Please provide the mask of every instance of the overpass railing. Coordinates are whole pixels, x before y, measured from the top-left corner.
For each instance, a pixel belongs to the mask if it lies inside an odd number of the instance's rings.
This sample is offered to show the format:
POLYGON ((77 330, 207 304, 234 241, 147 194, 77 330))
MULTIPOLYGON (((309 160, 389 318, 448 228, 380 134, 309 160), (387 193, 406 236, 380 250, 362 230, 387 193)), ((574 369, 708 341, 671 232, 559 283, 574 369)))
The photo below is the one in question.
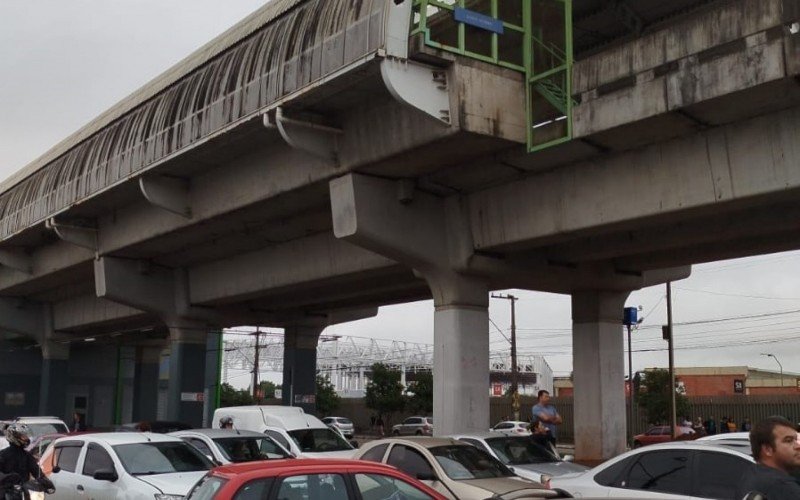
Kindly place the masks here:
POLYGON ((570 140, 572 136, 572 110, 574 103, 572 97, 572 21, 571 0, 415 0, 413 6, 412 35, 423 35, 425 45, 525 73, 526 79, 527 137, 528 151, 533 152, 570 140))

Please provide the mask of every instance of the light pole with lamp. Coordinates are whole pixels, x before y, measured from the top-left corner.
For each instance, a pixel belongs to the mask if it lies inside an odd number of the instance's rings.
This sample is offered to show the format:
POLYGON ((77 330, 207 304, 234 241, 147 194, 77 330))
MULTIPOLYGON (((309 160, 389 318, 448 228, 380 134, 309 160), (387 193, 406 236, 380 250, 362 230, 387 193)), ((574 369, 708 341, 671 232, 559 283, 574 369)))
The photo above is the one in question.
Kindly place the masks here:
POLYGON ((761 355, 769 357, 771 357, 778 363, 780 370, 781 387, 785 386, 784 385, 784 381, 782 365, 778 359, 774 354, 768 353, 761 353, 761 355))
POLYGON ((633 444, 633 437, 635 433, 633 419, 634 392, 632 374, 632 327, 637 326, 643 321, 643 318, 637 318, 638 312, 642 306, 637 307, 625 307, 623 313, 623 324, 627 329, 628 353, 628 385, 629 391, 628 426, 630 431, 629 442, 633 444))

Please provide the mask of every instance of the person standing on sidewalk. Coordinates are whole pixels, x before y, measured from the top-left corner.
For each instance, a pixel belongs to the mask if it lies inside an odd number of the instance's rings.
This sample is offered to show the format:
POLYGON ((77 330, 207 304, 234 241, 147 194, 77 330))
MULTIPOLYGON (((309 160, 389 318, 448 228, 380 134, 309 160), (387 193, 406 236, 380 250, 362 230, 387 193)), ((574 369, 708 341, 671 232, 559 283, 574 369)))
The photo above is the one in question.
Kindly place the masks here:
POLYGON ((551 442, 555 447, 557 440, 557 426, 562 423, 562 419, 555 408, 550 402, 550 395, 548 391, 544 390, 539 390, 537 397, 537 404, 532 407, 532 415, 534 423, 539 420, 549 432, 551 442))

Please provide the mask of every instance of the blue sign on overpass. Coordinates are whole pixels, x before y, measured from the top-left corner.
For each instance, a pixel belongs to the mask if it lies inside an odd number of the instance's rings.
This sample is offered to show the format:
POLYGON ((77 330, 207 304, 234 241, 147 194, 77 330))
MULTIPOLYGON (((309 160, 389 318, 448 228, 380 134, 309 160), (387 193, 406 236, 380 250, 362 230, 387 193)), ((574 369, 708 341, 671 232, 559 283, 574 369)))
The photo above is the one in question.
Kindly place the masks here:
POLYGON ((504 34, 504 28, 502 20, 460 7, 456 7, 454 11, 454 16, 456 21, 485 30, 499 34, 504 34))

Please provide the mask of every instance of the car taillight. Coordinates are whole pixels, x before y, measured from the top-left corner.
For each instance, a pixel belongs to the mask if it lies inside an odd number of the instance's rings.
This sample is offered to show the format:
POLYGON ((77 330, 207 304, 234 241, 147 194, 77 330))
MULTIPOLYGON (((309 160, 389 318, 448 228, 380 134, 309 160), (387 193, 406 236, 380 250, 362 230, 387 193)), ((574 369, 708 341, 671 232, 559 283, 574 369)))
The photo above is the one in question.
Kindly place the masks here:
POLYGON ((541 484, 547 489, 551 489, 551 482, 552 476, 551 476, 547 474, 542 474, 540 480, 541 484))

